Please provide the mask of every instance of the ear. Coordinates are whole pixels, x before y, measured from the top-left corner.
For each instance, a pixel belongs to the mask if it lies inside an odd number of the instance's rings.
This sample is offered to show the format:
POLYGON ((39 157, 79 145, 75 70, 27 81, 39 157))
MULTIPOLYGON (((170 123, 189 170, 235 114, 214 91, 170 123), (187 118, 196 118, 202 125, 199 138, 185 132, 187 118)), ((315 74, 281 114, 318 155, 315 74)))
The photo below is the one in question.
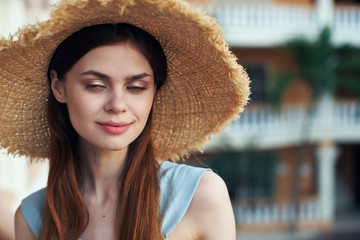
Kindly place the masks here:
POLYGON ((55 70, 51 70, 50 72, 51 84, 51 89, 56 100, 61 103, 66 103, 65 86, 65 82, 60 80, 57 75, 57 73, 55 70))

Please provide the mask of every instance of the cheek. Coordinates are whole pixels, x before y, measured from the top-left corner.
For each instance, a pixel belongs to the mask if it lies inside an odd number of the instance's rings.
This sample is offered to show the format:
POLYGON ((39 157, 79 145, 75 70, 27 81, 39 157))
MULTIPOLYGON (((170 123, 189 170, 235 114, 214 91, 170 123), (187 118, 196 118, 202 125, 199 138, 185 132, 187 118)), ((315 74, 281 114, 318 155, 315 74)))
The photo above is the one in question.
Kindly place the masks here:
POLYGON ((96 114, 94 110, 98 107, 96 105, 97 103, 85 98, 80 95, 76 96, 76 95, 68 100, 68 106, 69 116, 72 124, 75 128, 75 125, 80 126, 91 118, 92 115, 96 114))
POLYGON ((154 99, 153 95, 151 95, 146 102, 147 103, 143 105, 143 111, 146 112, 147 117, 148 116, 151 110, 153 105, 153 101, 154 99))
POLYGON ((152 97, 147 97, 145 100, 140 103, 134 105, 134 109, 137 115, 140 119, 141 121, 146 122, 148 118, 150 112, 152 108, 153 102, 153 97, 151 96, 152 97))

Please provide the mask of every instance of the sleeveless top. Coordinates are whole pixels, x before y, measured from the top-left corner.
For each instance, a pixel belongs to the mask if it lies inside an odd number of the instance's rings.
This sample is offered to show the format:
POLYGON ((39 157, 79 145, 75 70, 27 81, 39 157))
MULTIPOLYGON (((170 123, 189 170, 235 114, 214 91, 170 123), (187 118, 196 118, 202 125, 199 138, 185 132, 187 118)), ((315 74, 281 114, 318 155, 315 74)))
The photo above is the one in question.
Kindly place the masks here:
MULTIPOLYGON (((172 232, 179 223, 185 214, 190 204, 201 178, 205 171, 212 170, 166 161, 160 165, 158 173, 160 185, 160 209, 162 220, 162 231, 165 240, 166 240, 168 235, 172 232)), ((45 188, 30 195, 26 198, 22 200, 21 206, 21 210, 27 223, 37 238, 39 238, 41 230, 42 224, 43 207, 45 202, 45 188)))

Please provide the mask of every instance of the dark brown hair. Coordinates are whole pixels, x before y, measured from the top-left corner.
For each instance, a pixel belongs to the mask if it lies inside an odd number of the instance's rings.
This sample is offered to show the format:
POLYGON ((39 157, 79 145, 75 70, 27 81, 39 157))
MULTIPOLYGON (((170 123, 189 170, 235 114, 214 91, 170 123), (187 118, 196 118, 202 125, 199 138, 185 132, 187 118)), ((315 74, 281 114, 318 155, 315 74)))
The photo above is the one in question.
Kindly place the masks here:
MULTIPOLYGON (((89 214, 80 190, 83 183, 83 168, 79 158, 78 149, 78 134, 71 125, 66 104, 57 102, 50 90, 48 105, 48 120, 51 133, 50 154, 50 166, 40 239, 77 240, 88 224, 89 214)), ((138 138, 130 144, 123 172, 119 180, 119 197, 116 211, 115 228, 117 239, 130 240, 161 239, 161 232, 159 210, 160 189, 157 175, 158 165, 154 157, 151 139, 151 123, 152 115, 151 110, 146 126, 138 138)), ((131 42, 143 55, 148 61, 153 71, 156 88, 159 89, 165 80, 167 73, 166 58, 160 45, 156 39, 148 33, 134 26, 124 23, 117 24, 104 24, 91 26, 80 30, 62 42, 53 55, 48 68, 48 78, 50 83, 50 70, 56 70, 59 80, 65 80, 66 74, 79 59, 92 49, 100 46, 117 43, 131 42)))

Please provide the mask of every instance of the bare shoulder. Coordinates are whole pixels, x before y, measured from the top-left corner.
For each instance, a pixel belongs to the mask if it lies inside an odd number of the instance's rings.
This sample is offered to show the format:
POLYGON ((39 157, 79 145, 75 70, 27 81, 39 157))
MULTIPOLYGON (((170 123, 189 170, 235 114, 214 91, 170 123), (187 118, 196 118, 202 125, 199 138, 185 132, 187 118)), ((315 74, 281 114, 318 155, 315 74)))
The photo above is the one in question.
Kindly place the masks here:
POLYGON ((203 175, 200 181, 195 193, 194 200, 197 198, 201 199, 204 198, 203 200, 207 200, 208 203, 214 203, 214 201, 218 201, 223 199, 220 198, 226 197, 224 196, 228 197, 228 193, 226 185, 222 178, 215 173, 210 171, 206 171, 203 175), (211 197, 210 199, 208 198, 211 197))
POLYGON ((15 236, 16 240, 35 240, 37 239, 27 223, 22 213, 21 208, 19 206, 15 214, 15 236))
POLYGON ((197 231, 200 239, 212 240, 223 239, 235 239, 236 237, 235 222, 232 208, 226 185, 222 178, 212 172, 206 171, 199 183, 189 209, 191 212, 192 220, 197 226, 197 231))

